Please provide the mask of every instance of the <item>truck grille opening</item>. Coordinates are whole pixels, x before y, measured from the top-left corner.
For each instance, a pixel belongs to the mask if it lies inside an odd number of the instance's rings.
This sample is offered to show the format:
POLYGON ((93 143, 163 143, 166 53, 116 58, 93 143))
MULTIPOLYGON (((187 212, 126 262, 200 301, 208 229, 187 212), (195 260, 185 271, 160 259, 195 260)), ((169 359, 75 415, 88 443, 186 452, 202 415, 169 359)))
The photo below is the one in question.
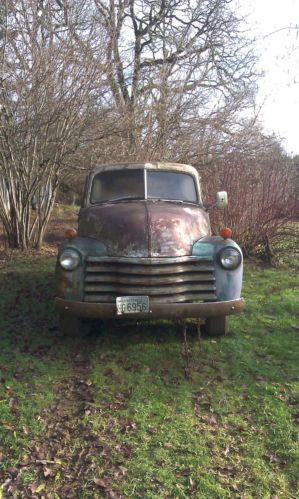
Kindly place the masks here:
POLYGON ((125 258, 121 259, 102 257, 88 257, 85 268, 84 291, 84 301, 96 303, 115 303, 116 297, 121 296, 127 296, 144 295, 149 296, 152 302, 165 303, 209 301, 217 300, 213 262, 206 260, 199 260, 191 257, 138 259, 125 258))

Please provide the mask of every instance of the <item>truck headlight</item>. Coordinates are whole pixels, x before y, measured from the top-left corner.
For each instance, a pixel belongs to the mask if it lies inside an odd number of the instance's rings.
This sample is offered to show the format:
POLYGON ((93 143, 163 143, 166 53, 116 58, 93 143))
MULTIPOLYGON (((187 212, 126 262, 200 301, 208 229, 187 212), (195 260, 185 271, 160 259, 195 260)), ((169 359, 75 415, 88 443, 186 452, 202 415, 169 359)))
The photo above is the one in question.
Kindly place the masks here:
POLYGON ((226 247, 221 250, 218 255, 220 263, 222 267, 228 270, 233 270, 237 268, 240 264, 242 259, 240 252, 236 249, 232 247, 226 247))
POLYGON ((63 251, 62 252, 59 257, 59 262, 62 268, 66 270, 73 270, 79 265, 80 261, 80 256, 78 252, 72 249, 67 249, 63 251))

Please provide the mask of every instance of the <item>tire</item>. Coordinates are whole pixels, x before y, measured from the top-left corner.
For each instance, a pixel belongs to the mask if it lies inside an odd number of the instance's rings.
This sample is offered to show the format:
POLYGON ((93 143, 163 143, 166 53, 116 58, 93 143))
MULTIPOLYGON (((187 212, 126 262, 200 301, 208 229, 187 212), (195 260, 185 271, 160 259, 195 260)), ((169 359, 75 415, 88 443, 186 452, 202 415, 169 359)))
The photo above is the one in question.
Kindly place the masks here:
POLYGON ((228 334, 229 322, 228 317, 226 316, 217 316, 215 317, 207 318, 205 322, 205 325, 204 330, 207 335, 212 336, 224 336, 228 334))
POLYGON ((59 329, 63 336, 70 337, 76 337, 81 336, 82 333, 81 328, 81 322, 80 318, 72 315, 66 314, 61 313, 59 317, 59 329))

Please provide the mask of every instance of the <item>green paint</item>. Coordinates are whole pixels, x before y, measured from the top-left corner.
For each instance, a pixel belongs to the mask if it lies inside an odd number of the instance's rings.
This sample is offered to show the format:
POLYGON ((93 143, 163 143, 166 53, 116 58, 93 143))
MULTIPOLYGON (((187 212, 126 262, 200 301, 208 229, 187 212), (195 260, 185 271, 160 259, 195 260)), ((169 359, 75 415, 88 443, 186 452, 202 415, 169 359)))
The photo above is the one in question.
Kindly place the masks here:
POLYGON ((197 241, 193 246, 192 251, 192 255, 206 260, 207 259, 212 261, 214 258, 215 247, 213 244, 201 242, 202 241, 197 241))

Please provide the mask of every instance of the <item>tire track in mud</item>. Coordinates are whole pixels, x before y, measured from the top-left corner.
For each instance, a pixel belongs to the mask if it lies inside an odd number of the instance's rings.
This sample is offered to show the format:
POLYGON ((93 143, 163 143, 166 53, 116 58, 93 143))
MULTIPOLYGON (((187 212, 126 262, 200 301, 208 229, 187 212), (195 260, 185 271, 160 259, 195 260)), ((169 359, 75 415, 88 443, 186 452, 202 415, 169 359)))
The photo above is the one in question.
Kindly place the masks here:
POLYGON ((94 409, 93 386, 89 378, 91 370, 91 353, 97 348, 97 339, 90 339, 79 343, 70 354, 72 372, 70 377, 65 379, 55 387, 55 394, 53 403, 43 411, 40 417, 43 429, 38 439, 32 441, 29 449, 20 462, 15 468, 8 470, 7 477, 2 487, 2 498, 42 498, 49 499, 82 497, 82 493, 88 497, 104 497, 114 499, 123 498, 120 494, 114 491, 110 484, 109 473, 103 479, 103 467, 107 469, 113 467, 108 446, 93 430, 89 417, 94 409), (100 471, 93 457, 102 458, 104 464, 100 471))

